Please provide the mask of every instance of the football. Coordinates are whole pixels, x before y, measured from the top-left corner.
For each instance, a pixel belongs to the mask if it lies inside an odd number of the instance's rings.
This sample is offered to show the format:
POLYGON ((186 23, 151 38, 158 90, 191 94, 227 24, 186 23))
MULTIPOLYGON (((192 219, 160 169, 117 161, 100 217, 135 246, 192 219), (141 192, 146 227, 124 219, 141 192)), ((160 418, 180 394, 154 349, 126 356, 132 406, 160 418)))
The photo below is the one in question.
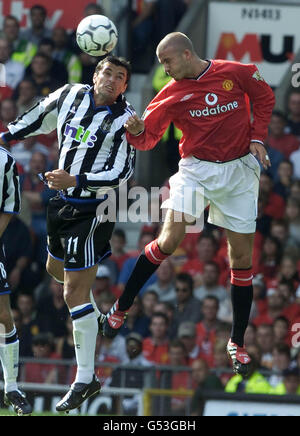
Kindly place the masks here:
POLYGON ((101 15, 90 15, 81 20, 77 28, 76 35, 76 39, 79 46, 83 51, 93 56, 102 56, 106 55, 113 50, 117 43, 118 39, 118 32, 113 22, 108 17, 101 15))

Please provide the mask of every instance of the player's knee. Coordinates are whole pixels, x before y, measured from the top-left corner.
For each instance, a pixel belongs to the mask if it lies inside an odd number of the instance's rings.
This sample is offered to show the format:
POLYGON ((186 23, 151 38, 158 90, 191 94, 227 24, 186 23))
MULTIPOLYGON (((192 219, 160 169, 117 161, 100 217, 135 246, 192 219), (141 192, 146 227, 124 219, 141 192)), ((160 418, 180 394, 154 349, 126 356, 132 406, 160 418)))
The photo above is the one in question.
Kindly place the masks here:
POLYGON ((232 252, 231 255, 231 261, 233 268, 250 268, 252 264, 252 259, 250 254, 246 253, 236 253, 232 252))
POLYGON ((0 324, 4 324, 4 326, 11 321, 11 315, 9 303, 7 297, 7 295, 3 295, 2 297, 0 294, 0 324))
POLYGON ((167 234, 168 235, 161 235, 158 239, 158 245, 161 251, 166 254, 172 254, 176 249, 180 242, 178 240, 175 236, 171 236, 167 234))
POLYGON ((70 281, 66 281, 64 285, 64 299, 66 303, 69 307, 73 305, 74 300, 75 300, 79 292, 80 294, 80 289, 78 289, 78 284, 70 281))

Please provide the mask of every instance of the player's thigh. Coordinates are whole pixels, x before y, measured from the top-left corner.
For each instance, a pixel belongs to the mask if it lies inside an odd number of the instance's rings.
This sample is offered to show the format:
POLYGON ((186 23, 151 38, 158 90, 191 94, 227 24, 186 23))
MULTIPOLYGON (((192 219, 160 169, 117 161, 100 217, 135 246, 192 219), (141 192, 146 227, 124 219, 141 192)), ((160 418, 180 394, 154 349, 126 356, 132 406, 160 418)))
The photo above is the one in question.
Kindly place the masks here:
POLYGON ((55 258, 51 255, 48 253, 47 261, 46 266, 47 272, 58 281, 62 283, 63 283, 64 279, 64 260, 62 259, 55 258))
POLYGON ((186 226, 191 224, 191 216, 187 217, 184 213, 170 209, 168 209, 166 215, 164 224, 160 234, 158 238, 158 244, 160 248, 164 253, 169 254, 173 253, 182 241, 185 235, 186 230, 186 226))
POLYGON ((248 268, 252 266, 252 260, 253 248, 255 233, 250 233, 248 234, 235 232, 227 229, 226 231, 228 243, 228 248, 230 263, 231 268, 248 268))

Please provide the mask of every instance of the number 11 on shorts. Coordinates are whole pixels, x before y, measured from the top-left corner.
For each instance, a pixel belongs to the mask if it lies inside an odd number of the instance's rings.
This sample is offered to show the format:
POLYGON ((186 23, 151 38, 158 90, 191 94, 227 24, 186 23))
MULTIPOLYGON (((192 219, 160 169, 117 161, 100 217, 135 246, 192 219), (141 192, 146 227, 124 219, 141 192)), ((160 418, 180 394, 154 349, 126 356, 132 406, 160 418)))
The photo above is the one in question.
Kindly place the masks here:
POLYGON ((73 255, 77 254, 78 238, 77 236, 76 238, 70 237, 68 240, 67 254, 69 254, 73 255), (73 245, 73 250, 72 248, 73 245))

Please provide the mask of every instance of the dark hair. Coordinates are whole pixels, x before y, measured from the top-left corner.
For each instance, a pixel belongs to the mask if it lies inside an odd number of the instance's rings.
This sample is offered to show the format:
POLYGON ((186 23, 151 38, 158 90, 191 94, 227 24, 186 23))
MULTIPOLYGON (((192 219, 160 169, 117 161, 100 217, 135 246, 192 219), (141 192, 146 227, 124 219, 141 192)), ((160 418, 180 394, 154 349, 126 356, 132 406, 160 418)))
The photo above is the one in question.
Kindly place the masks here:
POLYGON ((220 302, 218 298, 213 295, 207 295, 203 300, 202 304, 204 304, 204 301, 208 300, 213 301, 215 302, 218 308, 219 308, 220 304, 220 302))
POLYGON ((158 293, 154 290, 150 288, 150 289, 147 290, 143 293, 142 298, 143 300, 144 296, 149 295, 149 294, 154 296, 158 301, 159 297, 158 293))
POLYGON ((34 10, 38 10, 43 13, 44 17, 48 16, 47 15, 47 10, 44 6, 37 4, 35 5, 34 5, 30 8, 30 12, 31 14, 34 10))
POLYGON ((205 262, 204 267, 205 268, 207 266, 213 266, 217 271, 219 275, 220 273, 220 268, 219 264, 214 261, 207 261, 209 262, 205 262))
POLYGON ((15 24, 16 22, 19 28, 20 26, 19 21, 15 16, 11 15, 7 15, 4 19, 4 24, 5 24, 7 20, 11 20, 15 21, 15 24))
POLYGON ((122 238, 125 242, 126 240, 126 234, 124 230, 119 228, 118 228, 114 230, 113 235, 114 236, 115 236, 122 238))
POLYGON ((169 324, 169 320, 167 316, 162 312, 157 312, 153 313, 153 314, 151 318, 151 323, 153 319, 157 317, 163 318, 167 326, 169 324))
POLYGON ((275 325, 275 323, 279 322, 283 322, 285 323, 287 327, 289 327, 289 323, 290 324, 288 319, 287 318, 283 316, 280 316, 278 317, 274 320, 273 325, 275 325))
POLYGON ((180 348, 185 352, 183 353, 187 354, 187 351, 185 346, 182 341, 181 341, 178 339, 174 339, 174 341, 173 339, 169 345, 169 349, 174 348, 180 348))
POLYGON ((281 119, 285 122, 287 122, 287 118, 286 116, 282 111, 278 110, 274 110, 272 113, 272 116, 276 116, 281 119))
POLYGON ((108 62, 114 65, 119 66, 125 68, 127 72, 127 76, 126 83, 128 83, 130 79, 132 71, 131 65, 129 61, 122 57, 120 57, 109 55, 100 61, 97 65, 95 71, 96 74, 101 70, 104 64, 108 62))
POLYGON ((36 57, 40 57, 44 59, 50 64, 52 62, 52 58, 50 57, 46 54, 42 52, 38 52, 34 55, 33 59, 38 58, 36 57))
POLYGON ((40 48, 43 45, 50 45, 54 50, 55 45, 54 41, 52 40, 54 39, 48 38, 44 38, 40 41, 39 46, 40 48))
POLYGON ((99 15, 102 15, 104 12, 103 8, 101 7, 103 6, 101 6, 96 3, 90 3, 86 5, 84 9, 84 13, 86 13, 88 10, 93 8, 99 15))
POLYGON ((214 245, 216 248, 218 245, 218 243, 216 239, 213 235, 212 233, 208 232, 202 232, 199 237, 197 242, 199 243, 202 239, 207 239, 211 240, 211 241, 214 245))
POLYGON ((175 280, 175 281, 179 281, 184 283, 187 284, 191 292, 192 292, 194 287, 194 283, 193 279, 191 275, 187 273, 180 273, 176 275, 175 280))

